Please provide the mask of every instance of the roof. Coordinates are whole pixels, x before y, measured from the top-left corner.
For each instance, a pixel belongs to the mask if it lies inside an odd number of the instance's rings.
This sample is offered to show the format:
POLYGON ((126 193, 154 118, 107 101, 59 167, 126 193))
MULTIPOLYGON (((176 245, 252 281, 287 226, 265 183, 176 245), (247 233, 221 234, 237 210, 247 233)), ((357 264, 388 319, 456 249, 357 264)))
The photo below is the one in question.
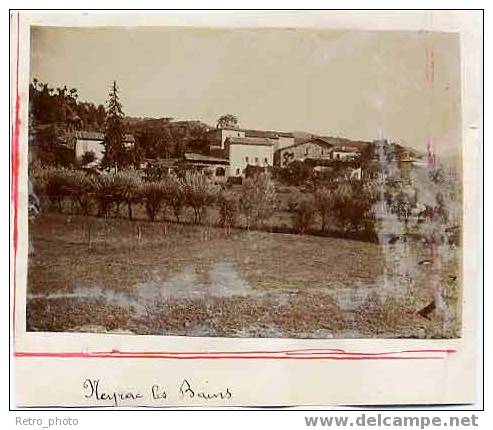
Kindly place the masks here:
POLYGON ((284 150, 289 149, 311 142, 317 142, 323 145, 330 147, 347 148, 351 148, 351 152, 356 149, 361 151, 371 142, 359 141, 353 141, 348 139, 336 137, 322 136, 315 136, 313 138, 296 142, 295 144, 279 149, 284 150))
POLYGON ((170 126, 176 125, 174 126, 183 126, 181 125, 188 126, 197 126, 202 127, 206 129, 206 131, 210 131, 214 128, 207 124, 199 120, 178 120, 176 121, 170 121, 166 124, 170 126))
POLYGON ((279 137, 294 137, 292 133, 288 132, 283 132, 263 130, 250 129, 246 129, 227 127, 219 128, 209 130, 209 132, 215 132, 220 130, 224 130, 239 131, 244 132, 246 137, 259 138, 265 138, 276 139, 279 137))
POLYGON ((342 147, 351 148, 362 150, 371 143, 367 141, 353 140, 348 139, 339 137, 319 136, 314 139, 319 139, 334 146, 342 147))
POLYGON ((358 152, 362 151, 360 149, 356 147, 340 146, 335 146, 334 148, 333 146, 333 151, 351 153, 358 152))
POLYGON ((278 137, 278 133, 273 131, 255 130, 242 130, 245 132, 245 136, 247 137, 256 138, 262 138, 277 139, 278 137))
POLYGON ((271 146, 274 144, 273 143, 270 139, 266 138, 252 137, 230 137, 225 140, 231 144, 252 145, 258 145, 271 146))
MULTIPOLYGON (((104 139, 104 133, 100 132, 88 131, 80 130, 75 132, 75 138, 77 139, 88 140, 92 140, 103 141, 104 139)), ((135 142, 135 137, 131 134, 125 134, 124 137, 124 142, 135 142)))
POLYGON ((145 160, 145 161, 150 164, 154 164, 165 167, 171 167, 175 166, 177 162, 181 160, 182 159, 176 158, 149 158, 145 160))
POLYGON ((239 131, 244 131, 239 128, 229 127, 223 127, 219 128, 215 127, 216 128, 210 128, 212 129, 208 130, 208 133, 214 133, 222 130, 239 131))
POLYGON ((283 137, 294 138, 294 135, 290 132, 277 132, 278 136, 283 137))
POLYGON ((229 160, 222 158, 214 157, 202 154, 188 152, 184 154, 184 158, 186 161, 197 162, 209 163, 222 164, 229 164, 229 160))
POLYGON ((318 142, 325 146, 332 147, 333 145, 318 138, 314 138, 312 139, 306 140, 284 147, 278 150, 282 151, 303 145, 307 143, 311 143, 315 141, 320 141, 318 142))

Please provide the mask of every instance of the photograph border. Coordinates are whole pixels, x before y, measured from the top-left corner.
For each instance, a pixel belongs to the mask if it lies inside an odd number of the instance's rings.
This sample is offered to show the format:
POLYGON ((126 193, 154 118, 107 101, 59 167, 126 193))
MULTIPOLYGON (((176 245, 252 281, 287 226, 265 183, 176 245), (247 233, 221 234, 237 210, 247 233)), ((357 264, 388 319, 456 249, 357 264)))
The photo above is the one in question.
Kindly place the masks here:
MULTIPOLYGON (((21 123, 20 116, 19 75, 19 32, 20 12, 50 12, 54 11, 79 12, 68 9, 54 9, 50 10, 40 9, 9 9, 9 24, 12 29, 12 20, 17 20, 17 38, 14 46, 15 58, 15 76, 11 80, 15 82, 15 95, 9 89, 11 104, 14 99, 14 118, 11 118, 12 129, 9 137, 11 142, 9 150, 10 160, 10 175, 11 191, 9 219, 11 227, 11 244, 9 244, 9 255, 12 263, 9 268, 9 278, 13 280, 13 293, 9 289, 9 294, 12 316, 9 320, 9 351, 14 358, 35 357, 58 358, 140 358, 185 360, 202 359, 214 360, 218 359, 295 360, 429 360, 444 359, 458 352, 456 348, 433 349, 397 350, 393 352, 379 351, 365 353, 346 351, 342 349, 302 349, 270 350, 226 351, 132 351, 116 350, 93 352, 17 351, 15 343, 17 333, 16 326, 17 266, 19 238, 18 224, 19 190, 19 152, 21 123)), ((105 12, 138 11, 149 12, 158 11, 162 12, 173 11, 193 12, 198 11, 270 11, 275 12, 294 11, 291 9, 117 9, 83 9, 79 11, 105 12)), ((483 32, 483 50, 482 54, 484 59, 484 9, 351 9, 351 11, 466 11, 482 11, 483 32)), ((118 411, 133 410, 151 410, 159 408, 150 406, 137 406, 136 409, 117 408, 118 411)), ((165 407, 158 409, 177 410, 204 410, 201 408, 165 407)), ((296 11, 338 11, 347 9, 296 9, 296 11)), ((64 406, 60 408, 77 409, 102 409, 96 406, 80 407, 64 406)), ((484 250, 484 205, 483 203, 482 235, 481 245, 484 250)), ((482 302, 483 318, 482 339, 476 338, 484 344, 484 302, 482 302)), ((484 277, 482 277, 481 298, 484 294, 484 277)), ((484 92, 482 98, 483 109, 482 113, 484 126, 484 92)), ((9 409, 15 411, 34 409, 24 407, 20 409, 9 409)), ((483 353, 483 375, 484 373, 484 348, 483 353)), ((483 380, 483 403, 484 401, 484 378, 483 380)), ((484 85, 484 63, 483 65, 483 87, 484 85)), ((484 254, 481 261, 484 268, 484 254)), ((378 408, 389 408, 385 405, 378 408)), ((319 409, 306 409, 302 410, 321 410, 319 409)), ((484 158, 482 164, 484 172, 484 158)), ((9 56, 12 60, 12 51, 9 56)), ((484 140, 481 145, 484 149, 484 140)), ((484 203, 484 194, 481 201, 484 203)), ((406 410, 392 408, 394 410, 406 410)))

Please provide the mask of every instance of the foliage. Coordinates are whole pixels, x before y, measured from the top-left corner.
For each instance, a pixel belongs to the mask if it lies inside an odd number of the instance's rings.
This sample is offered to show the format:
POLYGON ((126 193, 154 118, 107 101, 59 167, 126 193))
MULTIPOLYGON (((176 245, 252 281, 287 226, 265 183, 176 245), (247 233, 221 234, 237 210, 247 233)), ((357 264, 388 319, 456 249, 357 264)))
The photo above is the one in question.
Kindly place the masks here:
POLYGON ((213 183, 206 175, 196 172, 189 171, 185 173, 183 180, 184 189, 186 201, 192 208, 194 212, 194 222, 197 224, 201 222, 205 215, 207 210, 207 207, 213 204, 216 198, 217 192, 217 188, 213 183))
POLYGON ((269 168, 268 167, 264 167, 248 164, 250 165, 247 165, 244 171, 246 179, 247 178, 249 178, 257 176, 269 170, 269 168))
POLYGON ((290 192, 287 196, 285 201, 286 205, 286 210, 291 213, 295 212, 297 209, 302 197, 301 198, 301 194, 297 189, 296 191, 290 192))
POLYGON ((93 162, 96 158, 95 153, 92 151, 88 151, 83 154, 80 161, 80 164, 83 166, 93 162))
POLYGON ((30 126, 29 131, 29 149, 42 164, 64 167, 70 167, 73 163, 74 160, 73 151, 63 144, 66 142, 64 140, 65 132, 62 126, 55 124, 30 126))
MULTIPOLYGON (((246 228, 262 228, 270 217, 278 210, 286 210, 290 213, 293 231, 303 234, 312 229, 314 222, 320 218, 321 222, 320 231, 324 236, 328 233, 370 240, 375 240, 375 219, 373 208, 377 198, 378 184, 374 181, 335 181, 315 187, 312 191, 301 191, 291 186, 277 189, 269 174, 265 172, 244 180, 241 186, 230 187, 222 190, 206 175, 196 171, 185 171, 178 175, 172 172, 163 179, 151 181, 140 176, 141 172, 133 170, 122 170, 116 173, 96 173, 92 175, 88 171, 42 166, 38 161, 29 167, 35 193, 41 197, 41 210, 46 199, 61 212, 68 209, 65 201, 71 201, 71 210, 76 213, 91 214, 96 206, 98 216, 108 217, 113 210, 119 215, 120 204, 128 209, 128 218, 133 219, 135 205, 143 205, 149 220, 155 220, 163 207, 169 209, 177 223, 181 223, 185 207, 189 205, 193 212, 193 222, 198 224, 203 222, 209 208, 216 206, 219 225, 229 228, 237 224, 239 213, 243 216, 246 228), (277 204, 284 201, 282 208, 277 204)), ((442 195, 437 195, 436 206, 431 208, 433 216, 438 215, 446 222, 448 213, 442 195)), ((397 192, 392 200, 399 201, 397 192)))
POLYGON ((30 149, 43 164, 69 167, 74 161, 73 152, 66 147, 69 133, 79 129, 83 129, 91 131, 100 131, 104 127, 106 112, 103 105, 97 106, 91 103, 79 101, 76 87, 70 89, 66 86, 54 88, 33 78, 29 86, 29 143, 30 149))
POLYGON ((300 200, 292 213, 293 224, 294 230, 303 235, 307 229, 308 230, 312 224, 314 220, 315 215, 314 204, 314 199, 310 194, 300 200))
POLYGON ((166 118, 152 119, 147 118, 143 119, 135 120, 127 126, 129 131, 136 137, 136 147, 141 153, 141 157, 151 159, 161 158, 182 157, 184 152, 188 150, 199 151, 208 146, 207 132, 209 128, 204 124, 197 121, 188 121, 172 122, 166 118))
POLYGON ((52 205, 56 205, 59 212, 63 212, 63 205, 66 199, 71 199, 73 203, 78 205, 82 213, 86 215, 90 212, 93 184, 90 178, 82 171, 51 167, 43 168, 38 165, 32 168, 30 174, 34 182, 35 192, 41 196, 46 196, 52 205))
POLYGON ((118 93, 119 91, 115 80, 110 91, 107 103, 107 117, 105 127, 105 135, 103 144, 105 148, 104 155, 101 163, 104 168, 117 170, 120 168, 130 164, 130 159, 124 144, 124 126, 123 119, 124 115, 118 93))
POLYGON ((183 181, 173 174, 168 176, 165 181, 166 195, 166 200, 169 207, 172 211, 178 223, 180 222, 180 216, 187 201, 186 199, 187 197, 184 186, 183 181))
POLYGON ((277 200, 274 184, 268 173, 263 173, 252 178, 247 178, 243 183, 240 193, 240 211, 244 214, 248 229, 253 224, 254 227, 262 226, 269 217, 275 212, 277 200))
POLYGON ((373 234, 374 222, 373 205, 376 199, 376 189, 373 185, 364 184, 359 181, 352 181, 351 183, 340 183, 334 191, 334 203, 333 208, 334 214, 339 225, 344 231, 350 231, 357 232, 362 229, 369 234, 373 234))
POLYGON ((143 183, 142 190, 142 194, 145 207, 148 218, 152 221, 154 221, 161 208, 165 202, 166 194, 166 183, 163 181, 158 181, 154 182, 147 182, 143 183))
POLYGON ((81 211, 85 215, 89 215, 92 207, 92 198, 94 187, 92 179, 84 172, 80 170, 67 170, 66 172, 65 178, 68 195, 72 201, 77 203, 81 211))
POLYGON ((312 180, 314 174, 313 167, 309 163, 302 161, 298 160, 294 160, 287 165, 287 167, 280 169, 278 173, 281 180, 287 184, 296 186, 300 186, 307 183, 311 178, 312 180))
POLYGON ((324 233, 327 229, 329 220, 333 209, 334 203, 334 194, 330 188, 326 187, 320 187, 315 190, 314 194, 314 207, 315 211, 319 214, 321 221, 321 229, 324 233))
POLYGON ((114 177, 116 194, 115 197, 116 204, 123 203, 127 204, 128 218, 133 219, 133 212, 132 205, 141 201, 142 197, 142 181, 138 172, 130 170, 126 170, 117 172, 114 177))
POLYGON ((109 217, 111 207, 120 200, 119 184, 115 180, 115 174, 102 174, 94 178, 93 182, 94 186, 94 196, 98 206, 98 216, 109 217))
POLYGON ((45 188, 46 194, 52 205, 56 204, 60 213, 62 213, 63 209, 63 203, 64 199, 68 194, 65 185, 64 177, 58 170, 54 170, 52 175, 49 175, 47 179, 45 188))
POLYGON ((217 204, 219 209, 220 219, 220 225, 223 227, 231 227, 236 224, 239 210, 239 203, 237 195, 230 191, 224 190, 219 193, 217 200, 217 204))
POLYGON ((237 117, 231 114, 227 114, 220 116, 217 122, 216 127, 217 128, 238 128, 239 124, 238 119, 237 117))
POLYGON ((44 166, 40 161, 36 161, 30 165, 29 170, 29 177, 32 182, 33 188, 35 193, 39 196, 47 196, 47 185, 50 177, 53 171, 58 170, 58 168, 51 166, 44 166))

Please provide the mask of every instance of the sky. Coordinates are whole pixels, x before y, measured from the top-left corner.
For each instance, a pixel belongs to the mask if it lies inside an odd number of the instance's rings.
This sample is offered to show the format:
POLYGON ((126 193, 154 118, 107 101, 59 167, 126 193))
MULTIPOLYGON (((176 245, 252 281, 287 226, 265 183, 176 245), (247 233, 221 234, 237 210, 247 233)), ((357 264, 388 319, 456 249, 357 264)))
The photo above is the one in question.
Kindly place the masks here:
POLYGON ((94 28, 33 27, 31 31, 31 55, 30 76, 55 87, 64 85, 77 88, 80 100, 104 104, 112 81, 117 80, 125 114, 138 117, 172 117, 178 120, 195 119, 214 125, 221 114, 231 113, 238 117, 241 127, 247 128, 284 131, 305 131, 318 134, 368 140, 383 137, 424 151, 429 139, 434 143, 437 153, 448 153, 460 150, 461 129, 459 37, 452 33, 405 32, 302 29, 212 29, 128 27, 94 28), (427 78, 427 68, 430 62, 429 50, 433 50, 433 81, 427 78))

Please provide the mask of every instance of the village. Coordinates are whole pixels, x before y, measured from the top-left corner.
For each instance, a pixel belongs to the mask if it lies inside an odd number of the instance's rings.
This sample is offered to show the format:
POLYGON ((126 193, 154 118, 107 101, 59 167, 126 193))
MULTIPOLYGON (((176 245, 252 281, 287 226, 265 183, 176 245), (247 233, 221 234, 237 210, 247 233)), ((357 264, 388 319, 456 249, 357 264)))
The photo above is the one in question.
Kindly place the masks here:
MULTIPOLYGON (((307 162, 318 172, 330 170, 330 165, 343 161, 347 166, 355 167, 350 173, 351 177, 361 179, 360 158, 375 146, 375 141, 357 141, 338 137, 318 136, 307 133, 302 137, 294 137, 294 133, 246 129, 230 126, 228 127, 206 128, 205 145, 202 152, 184 152, 181 158, 165 158, 157 157, 140 162, 137 168, 144 169, 151 166, 164 169, 167 173, 176 172, 182 166, 188 166, 213 178, 215 182, 227 182, 228 178, 245 178, 251 168, 267 169, 272 168, 286 168, 292 161, 307 162)), ((70 134, 68 146, 73 148, 75 162, 85 169, 98 168, 104 156, 104 133, 78 130, 70 134), (90 161, 84 164, 84 159, 90 161)), ((422 155, 414 155, 411 150, 394 145, 399 150, 398 161, 404 173, 409 179, 409 173, 412 163, 419 162, 422 155)), ((132 150, 135 145, 134 135, 126 134, 124 140, 127 150, 132 150)))
POLYGON ((448 186, 450 172, 438 163, 431 147, 427 154, 383 138, 360 140, 309 133, 242 128, 234 114, 224 114, 211 126, 197 120, 132 118, 124 116, 116 81, 112 84, 106 108, 78 101, 75 90, 58 89, 56 93, 45 84, 33 82, 31 91, 33 102, 30 147, 30 233, 27 320, 29 330, 110 332, 247 337, 409 337, 456 336, 458 328, 457 260, 460 253, 460 194, 448 186))

